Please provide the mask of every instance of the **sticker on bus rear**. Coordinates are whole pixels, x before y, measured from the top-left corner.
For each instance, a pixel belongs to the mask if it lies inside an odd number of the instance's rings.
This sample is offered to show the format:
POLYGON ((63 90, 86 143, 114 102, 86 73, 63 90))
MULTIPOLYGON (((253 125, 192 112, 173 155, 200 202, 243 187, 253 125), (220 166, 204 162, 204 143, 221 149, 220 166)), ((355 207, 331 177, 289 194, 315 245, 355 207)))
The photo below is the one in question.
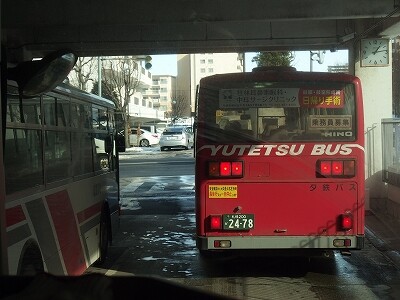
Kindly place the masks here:
POLYGON ((299 93, 300 103, 300 107, 319 108, 344 108, 344 90, 320 89, 305 89, 301 88, 299 93))
POLYGON ((233 88, 231 89, 221 89, 219 92, 219 108, 241 108, 264 107, 299 107, 299 88, 233 88))
POLYGON ((237 185, 209 185, 208 190, 208 194, 209 198, 237 198, 237 194, 238 188, 237 190, 237 185))
POLYGON ((309 119, 308 126, 308 130, 327 130, 331 129, 336 130, 352 130, 352 116, 350 115, 330 115, 326 116, 316 115, 311 115, 307 118, 309 119))

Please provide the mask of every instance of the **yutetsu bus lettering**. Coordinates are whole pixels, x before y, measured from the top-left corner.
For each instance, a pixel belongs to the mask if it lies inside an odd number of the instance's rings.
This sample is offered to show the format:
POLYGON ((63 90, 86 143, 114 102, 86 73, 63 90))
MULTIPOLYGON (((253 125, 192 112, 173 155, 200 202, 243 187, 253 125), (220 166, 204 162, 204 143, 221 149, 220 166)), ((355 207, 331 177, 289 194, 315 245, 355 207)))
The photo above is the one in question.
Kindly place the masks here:
POLYGON ((326 155, 330 156, 337 155, 351 155, 354 147, 364 151, 363 147, 357 144, 316 144, 311 148, 309 145, 307 149, 305 144, 294 144, 290 145, 284 144, 280 145, 205 145, 199 148, 197 152, 201 152, 207 149, 210 151, 210 156, 275 156, 298 156, 302 154, 315 156, 322 155, 326 155))

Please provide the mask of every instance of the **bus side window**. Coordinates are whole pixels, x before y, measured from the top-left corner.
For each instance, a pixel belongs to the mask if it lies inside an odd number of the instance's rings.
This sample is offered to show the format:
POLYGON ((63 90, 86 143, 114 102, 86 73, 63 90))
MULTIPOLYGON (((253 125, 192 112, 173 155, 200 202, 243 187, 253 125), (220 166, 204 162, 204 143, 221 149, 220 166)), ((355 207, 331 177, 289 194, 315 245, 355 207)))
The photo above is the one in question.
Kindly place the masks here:
POLYGON ((99 109, 96 107, 92 107, 92 128, 97 129, 98 129, 100 125, 99 118, 99 109))
POLYGON ((71 127, 76 128, 90 128, 90 119, 91 112, 89 106, 87 105, 76 103, 72 103, 71 106, 71 127))
POLYGON ((79 128, 80 126, 78 125, 82 122, 80 120, 79 109, 78 104, 75 103, 71 103, 71 127, 75 128, 79 128))
POLYGON ((40 99, 39 97, 35 97, 33 98, 23 102, 23 111, 25 122, 26 123, 35 124, 39 124, 41 123, 40 118, 40 99))
POLYGON ((64 127, 66 126, 70 126, 70 115, 69 104, 69 100, 58 98, 57 101, 57 125, 60 126, 64 127))
POLYGON ((4 160, 5 170, 6 192, 8 194, 31 187, 37 186, 43 184, 42 144, 41 137, 41 130, 12 129, 7 128, 5 135, 5 143, 4 160))
POLYGON ((92 146, 93 139, 91 134, 86 132, 80 133, 82 132, 72 132, 72 145, 74 145, 74 149, 72 153, 73 176, 78 176, 84 174, 90 173, 93 171, 92 146))
POLYGON ((56 105, 55 98, 53 97, 45 96, 43 97, 44 117, 44 124, 47 125, 51 125, 55 126, 56 124, 56 105))
POLYGON ((55 131, 45 131, 45 170, 47 177, 47 182, 52 182, 64 179, 70 177, 71 150, 70 143, 70 137, 69 133, 65 132, 55 131))

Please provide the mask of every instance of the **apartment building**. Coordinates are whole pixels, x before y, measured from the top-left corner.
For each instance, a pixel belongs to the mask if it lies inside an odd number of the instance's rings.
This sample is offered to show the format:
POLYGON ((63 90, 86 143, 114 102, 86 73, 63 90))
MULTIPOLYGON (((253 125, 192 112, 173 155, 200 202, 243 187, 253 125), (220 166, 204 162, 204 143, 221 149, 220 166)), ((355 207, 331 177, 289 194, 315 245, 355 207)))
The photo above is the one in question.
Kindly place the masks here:
POLYGON ((148 102, 153 104, 153 108, 160 110, 158 111, 166 112, 171 110, 171 104, 173 96, 176 90, 176 77, 171 75, 152 75, 152 85, 146 89, 141 90, 144 99, 148 102))
POLYGON ((190 99, 190 108, 193 113, 195 105, 196 88, 201 78, 212 75, 226 73, 230 73, 243 72, 244 65, 243 64, 243 56, 239 53, 201 53, 197 54, 181 54, 177 56, 177 90, 188 99, 190 99))

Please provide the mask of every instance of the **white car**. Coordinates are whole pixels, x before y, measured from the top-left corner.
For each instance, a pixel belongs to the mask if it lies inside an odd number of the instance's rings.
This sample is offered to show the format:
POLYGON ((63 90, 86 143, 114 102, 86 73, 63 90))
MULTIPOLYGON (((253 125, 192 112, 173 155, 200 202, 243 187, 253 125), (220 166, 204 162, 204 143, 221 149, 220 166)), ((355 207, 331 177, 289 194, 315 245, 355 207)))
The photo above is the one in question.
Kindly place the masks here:
POLYGON ((130 145, 132 146, 149 147, 154 146, 159 144, 160 137, 157 133, 153 133, 143 129, 140 129, 140 134, 138 137, 137 132, 137 128, 131 128, 130 141, 130 145))
POLYGON ((163 151, 170 149, 182 148, 185 149, 193 148, 194 142, 193 135, 191 127, 181 126, 174 126, 172 127, 167 127, 161 135, 159 143, 160 145, 160 150, 163 151))

